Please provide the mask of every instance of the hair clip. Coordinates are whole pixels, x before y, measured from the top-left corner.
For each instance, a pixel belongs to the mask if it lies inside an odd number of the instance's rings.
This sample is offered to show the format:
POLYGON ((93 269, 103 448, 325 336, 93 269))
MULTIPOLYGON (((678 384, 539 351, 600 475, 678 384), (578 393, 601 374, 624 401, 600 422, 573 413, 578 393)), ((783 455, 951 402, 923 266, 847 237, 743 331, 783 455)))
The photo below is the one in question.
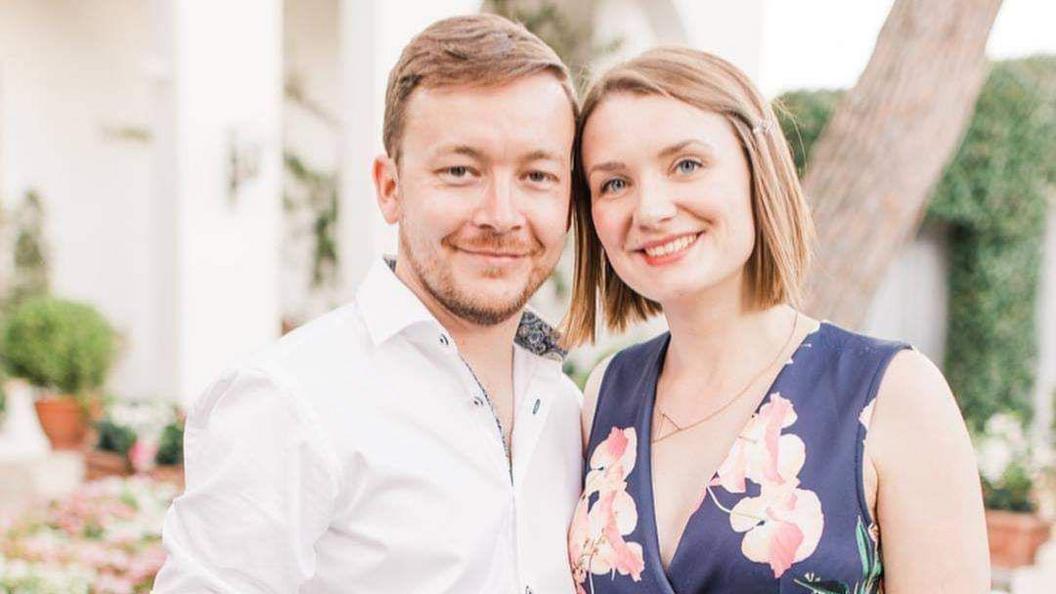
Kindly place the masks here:
POLYGON ((774 119, 766 118, 757 124, 752 129, 752 134, 768 134, 773 131, 774 123, 774 119))

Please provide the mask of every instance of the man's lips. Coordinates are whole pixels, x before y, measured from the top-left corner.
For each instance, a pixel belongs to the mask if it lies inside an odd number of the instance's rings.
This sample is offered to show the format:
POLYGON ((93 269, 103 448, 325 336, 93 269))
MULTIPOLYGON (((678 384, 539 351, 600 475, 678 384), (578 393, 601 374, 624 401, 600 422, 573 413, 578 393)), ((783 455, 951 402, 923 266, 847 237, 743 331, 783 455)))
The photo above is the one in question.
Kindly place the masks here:
POLYGON ((496 258, 504 258, 513 259, 526 257, 531 254, 525 252, 515 252, 493 251, 482 249, 474 249, 459 247, 457 247, 458 250, 472 255, 496 258))

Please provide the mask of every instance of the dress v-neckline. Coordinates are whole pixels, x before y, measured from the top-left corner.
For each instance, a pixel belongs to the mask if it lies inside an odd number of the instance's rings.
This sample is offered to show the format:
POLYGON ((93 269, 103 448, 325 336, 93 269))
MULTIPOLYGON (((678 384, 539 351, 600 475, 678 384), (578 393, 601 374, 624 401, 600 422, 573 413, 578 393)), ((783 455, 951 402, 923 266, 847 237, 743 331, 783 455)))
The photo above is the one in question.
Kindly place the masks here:
MULTIPOLYGON (((695 519, 699 514, 706 498, 701 498, 701 504, 691 513, 680 534, 668 568, 664 568, 661 555, 655 507, 652 461, 652 436, 653 414, 660 374, 672 336, 668 332, 656 352, 646 381, 642 382, 643 392, 637 422, 640 437, 637 456, 642 474, 639 490, 641 501, 648 509, 641 514, 646 563, 654 574, 657 583, 667 587, 663 594, 677 594, 669 577, 672 568, 681 555, 685 538, 695 519)), ((768 401, 785 376, 790 364, 805 346, 810 346, 812 341, 829 324, 823 320, 818 326, 805 335, 776 375, 731 446, 731 451, 746 427, 768 401)), ((711 483, 718 474, 718 466, 707 483, 711 483)))

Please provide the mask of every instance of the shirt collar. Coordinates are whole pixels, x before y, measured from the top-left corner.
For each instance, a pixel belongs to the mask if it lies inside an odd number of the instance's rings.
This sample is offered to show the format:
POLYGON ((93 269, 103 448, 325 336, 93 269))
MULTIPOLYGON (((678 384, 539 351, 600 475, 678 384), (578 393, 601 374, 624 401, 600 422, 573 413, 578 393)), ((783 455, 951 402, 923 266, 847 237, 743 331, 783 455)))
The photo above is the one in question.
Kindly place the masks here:
MULTIPOLYGON (((394 273, 395 258, 386 257, 372 265, 356 293, 356 300, 371 338, 376 345, 384 342, 412 325, 423 323, 441 325, 418 298, 394 273)), ((515 337, 515 343, 534 355, 562 362, 567 352, 559 346, 560 334, 535 313, 527 309, 523 312, 515 337)))

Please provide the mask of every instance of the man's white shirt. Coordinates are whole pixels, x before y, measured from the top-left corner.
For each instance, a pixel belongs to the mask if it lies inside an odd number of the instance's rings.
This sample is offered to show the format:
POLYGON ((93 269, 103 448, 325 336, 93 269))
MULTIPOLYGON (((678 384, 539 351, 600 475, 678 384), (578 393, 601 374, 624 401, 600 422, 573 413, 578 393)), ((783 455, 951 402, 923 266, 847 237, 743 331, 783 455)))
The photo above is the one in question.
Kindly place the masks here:
POLYGON ((514 348, 514 419, 511 465, 507 459, 496 419, 483 392, 449 334, 383 261, 369 271, 353 302, 311 322, 217 380, 190 410, 185 430, 186 488, 167 513, 162 536, 169 556, 156 581, 154 592, 467 593, 560 594, 574 592, 567 556, 567 528, 581 488, 580 392, 561 370, 561 355, 550 329, 530 312, 523 316, 514 348))

